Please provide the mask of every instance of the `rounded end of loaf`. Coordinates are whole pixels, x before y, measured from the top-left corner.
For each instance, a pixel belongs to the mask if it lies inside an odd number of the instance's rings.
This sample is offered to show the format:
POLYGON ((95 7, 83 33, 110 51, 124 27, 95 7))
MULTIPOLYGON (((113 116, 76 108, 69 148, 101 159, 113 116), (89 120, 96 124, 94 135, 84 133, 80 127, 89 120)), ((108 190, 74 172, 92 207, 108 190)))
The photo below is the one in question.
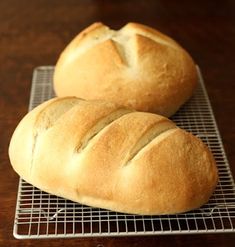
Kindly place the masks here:
MULTIPOLYGON (((152 215, 156 215, 175 214, 187 212, 199 208, 207 202, 213 193, 218 181, 218 173, 215 161, 210 151, 207 147, 201 140, 189 133, 181 129, 177 128, 165 132, 156 138, 136 156, 134 160, 126 168, 125 173, 131 175, 126 180, 125 188, 133 188, 134 183, 136 189, 135 194, 132 190, 128 196, 132 196, 132 199, 137 201, 137 214, 152 215), (143 164, 149 164, 145 168, 143 164), (141 181, 141 185, 138 185, 138 181, 141 181)), ((127 209, 126 212, 132 212, 127 209)))
POLYGON ((198 78, 195 63, 191 57, 179 44, 169 37, 152 28, 136 23, 129 23, 119 30, 115 31, 101 23, 95 23, 84 30, 73 39, 64 50, 59 58, 55 68, 54 79, 54 88, 57 96, 77 96, 88 100, 99 99, 114 102, 134 109, 140 111, 152 112, 169 117, 175 113, 192 95, 196 87, 198 78))
POLYGON ((19 124, 12 137, 9 149, 9 154, 12 165, 15 170, 24 180, 45 191, 80 203, 126 213, 150 215, 171 214, 179 213, 195 209, 206 203, 212 194, 218 179, 216 164, 211 153, 201 140, 176 126, 171 120, 159 115, 130 110, 113 103, 98 101, 87 101, 72 97, 66 98, 55 98, 40 105, 26 115, 19 124))

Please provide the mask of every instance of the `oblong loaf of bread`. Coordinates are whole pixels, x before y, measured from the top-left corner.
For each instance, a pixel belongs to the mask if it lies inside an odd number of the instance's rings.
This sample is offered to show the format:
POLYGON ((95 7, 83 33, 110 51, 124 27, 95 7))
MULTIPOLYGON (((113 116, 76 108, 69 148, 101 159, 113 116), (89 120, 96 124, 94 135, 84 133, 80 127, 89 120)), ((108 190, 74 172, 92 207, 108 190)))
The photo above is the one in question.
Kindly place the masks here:
POLYGON ((87 205, 104 208, 116 211, 137 214, 170 214, 183 212, 197 208, 208 201, 217 183, 217 169, 212 154, 204 144, 196 137, 179 128, 167 118, 151 113, 138 112, 121 107, 113 103, 98 101, 87 101, 72 97, 55 98, 40 105, 27 114, 18 125, 12 137, 9 148, 9 154, 12 165, 15 170, 23 179, 44 191, 87 205))
POLYGON ((101 23, 94 23, 76 36, 67 46, 59 58, 55 68, 54 79, 54 90, 58 96, 75 96, 90 100, 94 100, 99 99, 117 103, 141 111, 152 112, 169 117, 175 113, 191 96, 197 84, 197 74, 195 65, 193 60, 187 52, 177 43, 172 39, 154 29, 144 25, 136 23, 129 23, 119 30, 116 31, 101 23))

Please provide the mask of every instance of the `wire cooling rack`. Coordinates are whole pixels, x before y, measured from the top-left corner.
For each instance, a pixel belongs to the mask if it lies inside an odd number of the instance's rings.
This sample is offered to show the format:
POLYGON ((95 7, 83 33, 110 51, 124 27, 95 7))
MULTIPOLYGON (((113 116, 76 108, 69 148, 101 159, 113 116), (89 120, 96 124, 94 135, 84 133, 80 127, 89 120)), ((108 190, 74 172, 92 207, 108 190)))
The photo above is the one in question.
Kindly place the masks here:
MULTIPOLYGON (((179 112, 171 118, 179 126, 191 132, 201 138, 211 149, 215 157, 219 172, 219 182, 215 191, 209 202, 201 208, 197 210, 182 214, 159 216, 144 216, 123 214, 98 208, 93 208, 51 195, 40 190, 20 179, 18 193, 13 233, 16 238, 46 238, 65 237, 117 236, 138 235, 169 234, 204 233, 219 232, 235 232, 235 186, 217 127, 210 104, 199 69, 198 69, 200 84, 195 94, 191 100, 181 108, 179 112)), ((29 111, 42 102, 51 98, 54 96, 52 84, 52 79, 54 67, 50 66, 43 66, 35 69, 33 76, 29 111)))

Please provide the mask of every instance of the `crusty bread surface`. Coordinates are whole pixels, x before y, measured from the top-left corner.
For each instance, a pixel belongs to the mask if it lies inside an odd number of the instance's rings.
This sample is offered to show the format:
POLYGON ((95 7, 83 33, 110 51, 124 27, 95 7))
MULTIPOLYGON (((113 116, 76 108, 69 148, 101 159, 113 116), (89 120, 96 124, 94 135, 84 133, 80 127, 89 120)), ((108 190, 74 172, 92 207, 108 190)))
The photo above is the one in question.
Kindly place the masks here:
POLYGON ((94 23, 76 36, 67 46, 60 56, 55 67, 54 80, 54 90, 58 96, 75 96, 89 100, 100 99, 120 104, 141 111, 145 111, 152 112, 169 117, 175 113, 192 95, 197 83, 197 74, 195 64, 193 60, 187 52, 174 40, 154 29, 144 25, 136 23, 129 23, 119 30, 115 31, 101 23, 94 23))
POLYGON ((212 194, 218 179, 216 166, 212 155, 208 148, 198 138, 176 126, 170 119, 154 114, 134 111, 116 104, 100 101, 87 101, 72 97, 52 99, 35 108, 24 117, 17 127, 12 137, 9 148, 9 154, 12 166, 23 179, 44 191, 84 204, 126 213, 152 215, 171 214, 183 212, 197 208, 206 203, 212 194))

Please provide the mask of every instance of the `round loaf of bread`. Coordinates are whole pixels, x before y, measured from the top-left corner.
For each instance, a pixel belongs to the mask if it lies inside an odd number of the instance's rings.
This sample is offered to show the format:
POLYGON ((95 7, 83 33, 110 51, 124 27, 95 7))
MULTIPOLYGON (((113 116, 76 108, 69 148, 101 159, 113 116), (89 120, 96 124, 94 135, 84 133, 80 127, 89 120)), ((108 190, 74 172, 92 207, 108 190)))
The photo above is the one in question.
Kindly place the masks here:
POLYGON ((152 112, 169 117, 175 113, 191 96, 197 84, 197 73, 195 65, 189 54, 178 44, 174 40, 151 28, 137 23, 129 23, 117 31, 111 29, 101 23, 95 23, 77 35, 62 53, 55 67, 54 80, 54 89, 57 96, 75 96, 89 100, 100 99, 120 104, 141 111, 152 112))
POLYGON ((171 120, 155 114, 138 112, 121 107, 113 103, 98 101, 87 101, 72 97, 55 98, 42 104, 27 114, 19 124, 12 137, 9 148, 9 154, 12 165, 15 170, 23 179, 44 191, 84 204, 126 213, 151 215, 156 214, 173 214, 187 211, 197 208, 206 203, 212 194, 217 182, 217 169, 212 154, 204 144, 195 136, 177 127, 171 120))

